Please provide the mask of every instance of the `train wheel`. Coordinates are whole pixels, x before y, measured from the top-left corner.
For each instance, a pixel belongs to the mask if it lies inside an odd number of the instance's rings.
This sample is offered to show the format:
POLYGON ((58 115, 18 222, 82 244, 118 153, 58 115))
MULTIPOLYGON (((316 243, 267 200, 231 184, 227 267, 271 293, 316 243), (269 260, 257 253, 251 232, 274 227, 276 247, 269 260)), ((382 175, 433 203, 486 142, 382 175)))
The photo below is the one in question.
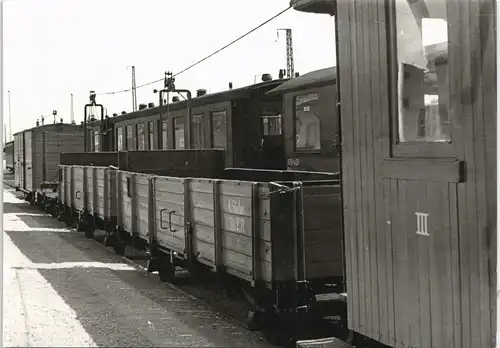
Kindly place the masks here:
POLYGON ((160 259, 159 262, 161 263, 158 268, 158 274, 161 282, 173 282, 175 279, 175 267, 170 260, 160 259))
POLYGON ((113 244, 113 248, 116 254, 121 256, 125 256, 126 246, 126 244, 120 241, 116 240, 115 241, 113 244))
POLYGON ((83 220, 79 220, 76 225, 76 228, 77 232, 83 232, 87 229, 87 225, 83 220))
POLYGON ((92 225, 90 224, 85 224, 84 233, 85 231, 85 237, 88 238, 93 238, 94 236, 94 229, 92 225))
POLYGON ((264 328, 266 323, 266 320, 265 313, 261 311, 256 310, 252 308, 253 309, 249 309, 247 316, 247 326, 249 330, 254 331, 260 330, 264 328))
POLYGON ((114 244, 114 240, 115 236, 112 234, 108 232, 107 233, 104 239, 104 245, 105 247, 109 247, 113 245, 114 244))

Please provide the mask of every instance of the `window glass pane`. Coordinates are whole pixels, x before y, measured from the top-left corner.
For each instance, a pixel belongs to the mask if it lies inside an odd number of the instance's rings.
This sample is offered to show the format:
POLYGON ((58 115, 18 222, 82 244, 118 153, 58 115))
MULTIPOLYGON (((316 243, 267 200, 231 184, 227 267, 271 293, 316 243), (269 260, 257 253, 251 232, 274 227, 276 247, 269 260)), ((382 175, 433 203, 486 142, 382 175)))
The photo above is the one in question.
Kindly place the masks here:
POLYGON ((162 124, 162 149, 167 149, 168 147, 168 135, 167 131, 168 127, 168 122, 166 119, 162 124))
POLYGON ((128 151, 132 151, 133 149, 133 130, 132 126, 126 126, 127 136, 127 149, 128 151))
POLYGON ((198 115, 193 115, 192 118, 192 128, 193 144, 193 148, 198 149, 199 149, 203 148, 204 144, 203 118, 203 117, 202 113, 198 115))
POLYGON ((320 136, 319 98, 318 93, 310 93, 310 94, 298 96, 295 99, 295 124, 296 150, 308 151, 321 149, 320 136))
POLYGON ((149 147, 148 147, 150 150, 155 149, 154 138, 154 121, 150 121, 149 124, 149 131, 148 129, 149 137, 149 147))
POLYGON ((183 149, 185 148, 184 129, 184 118, 174 118, 174 128, 175 132, 174 136, 175 144, 175 149, 183 149))
POLYGON ((123 151, 124 148, 123 143, 123 127, 119 127, 117 130, 117 147, 118 151, 123 151))
POLYGON ((264 136, 281 135, 282 133, 282 118, 281 114, 276 116, 263 116, 261 117, 262 121, 263 133, 264 136))
POLYGON ((138 150, 144 150, 145 148, 145 138, 144 129, 144 125, 145 124, 141 123, 137 125, 137 130, 138 146, 138 150))
POLYGON ((451 129, 448 103, 448 68, 447 64, 448 50, 448 31, 446 17, 446 1, 424 0, 413 1, 403 0, 396 0, 396 36, 398 72, 398 114, 397 121, 399 142, 449 142, 451 138, 451 129))
POLYGON ((227 137, 226 132, 226 111, 212 112, 212 144, 213 148, 217 148, 224 149, 226 148, 227 137))
POLYGON ((99 143, 100 137, 100 133, 97 129, 95 132, 94 130, 94 150, 95 152, 99 152, 100 150, 100 146, 99 148, 100 142, 99 143))

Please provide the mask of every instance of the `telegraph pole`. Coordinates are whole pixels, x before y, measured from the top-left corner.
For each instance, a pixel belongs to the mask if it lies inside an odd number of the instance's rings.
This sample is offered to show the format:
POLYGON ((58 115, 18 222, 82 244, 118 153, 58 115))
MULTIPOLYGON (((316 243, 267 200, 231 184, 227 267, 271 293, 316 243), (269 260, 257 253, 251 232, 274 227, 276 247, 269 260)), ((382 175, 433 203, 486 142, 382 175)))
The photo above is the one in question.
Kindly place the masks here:
POLYGON ((285 31, 286 33, 286 44, 287 74, 287 78, 290 79, 294 77, 294 65, 293 48, 292 33, 292 29, 278 29, 278 33, 280 31, 285 31))
POLYGON ((132 103, 133 111, 137 111, 137 103, 136 84, 136 79, 135 66, 129 66, 126 68, 131 67, 132 69, 132 103))
POLYGON ((73 94, 71 94, 70 110, 71 124, 75 124, 74 115, 74 105, 73 94))

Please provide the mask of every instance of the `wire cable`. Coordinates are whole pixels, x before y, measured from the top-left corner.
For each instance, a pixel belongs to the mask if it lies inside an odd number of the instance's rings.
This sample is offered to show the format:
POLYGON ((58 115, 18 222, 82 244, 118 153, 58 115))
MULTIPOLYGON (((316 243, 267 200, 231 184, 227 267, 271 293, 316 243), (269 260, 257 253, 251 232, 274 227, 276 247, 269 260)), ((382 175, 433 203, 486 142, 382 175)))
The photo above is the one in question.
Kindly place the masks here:
MULTIPOLYGON (((186 68, 175 74, 171 77, 175 77, 187 71, 208 59, 239 41, 252 33, 281 15, 287 11, 292 7, 290 6, 285 9, 249 31, 216 51, 201 59, 186 68)), ((133 89, 131 88, 121 90, 112 92, 96 93, 98 95, 110 95, 122 93, 129 92, 133 89)), ((136 90, 143 87, 154 84, 159 82, 164 81, 164 77, 160 79, 156 80, 137 86, 136 85, 136 90)))

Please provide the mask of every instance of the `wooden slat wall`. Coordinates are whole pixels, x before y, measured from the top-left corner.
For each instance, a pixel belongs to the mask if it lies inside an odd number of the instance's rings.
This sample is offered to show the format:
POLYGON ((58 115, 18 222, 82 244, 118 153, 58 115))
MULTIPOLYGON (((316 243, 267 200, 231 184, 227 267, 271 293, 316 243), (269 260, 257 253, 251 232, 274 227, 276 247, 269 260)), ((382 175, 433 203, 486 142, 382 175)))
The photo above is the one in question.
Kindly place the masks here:
POLYGON ((383 179, 381 172, 383 160, 390 156, 390 116, 387 42, 387 0, 359 0, 355 1, 337 1, 338 44, 343 156, 343 196, 344 200, 349 328, 394 347, 421 347, 490 348, 496 324, 494 318, 495 297, 496 239, 496 128, 495 47, 493 0, 448 0, 449 40, 458 43, 450 49, 450 111, 463 132, 453 137, 457 150, 457 159, 465 161, 466 182, 437 184, 421 180, 417 189, 413 180, 383 179), (411 195, 440 198, 432 204, 440 220, 434 226, 441 234, 429 240, 427 246, 416 240, 412 226, 417 202, 411 203, 411 195), (416 257, 430 266, 424 273, 413 264, 416 257), (425 283, 429 288, 415 289, 425 283))

